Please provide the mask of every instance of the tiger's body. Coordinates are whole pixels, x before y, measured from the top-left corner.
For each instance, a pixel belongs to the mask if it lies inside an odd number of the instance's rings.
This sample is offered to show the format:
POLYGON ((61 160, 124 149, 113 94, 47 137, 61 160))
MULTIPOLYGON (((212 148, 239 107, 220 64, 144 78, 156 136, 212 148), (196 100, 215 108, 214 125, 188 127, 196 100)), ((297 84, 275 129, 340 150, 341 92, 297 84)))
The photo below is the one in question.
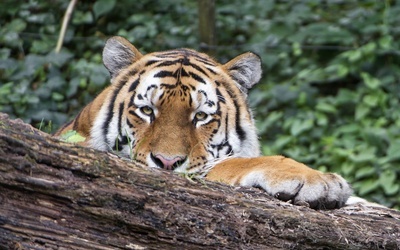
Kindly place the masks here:
POLYGON ((58 131, 55 135, 60 135, 70 130, 75 130, 87 139, 82 144, 104 151, 113 151, 151 167, 161 168, 181 172, 202 174, 206 179, 236 185, 261 187, 270 194, 284 201, 290 200, 293 204, 306 204, 314 208, 337 208, 343 206, 352 192, 347 182, 341 177, 335 174, 319 172, 293 160, 280 156, 260 156, 259 144, 253 118, 246 101, 247 91, 259 81, 261 76, 261 63, 258 56, 250 52, 241 55, 222 65, 218 63, 205 54, 189 49, 180 49, 143 55, 131 44, 121 36, 108 39, 103 52, 103 61, 111 76, 111 84, 80 112, 76 118, 58 131))

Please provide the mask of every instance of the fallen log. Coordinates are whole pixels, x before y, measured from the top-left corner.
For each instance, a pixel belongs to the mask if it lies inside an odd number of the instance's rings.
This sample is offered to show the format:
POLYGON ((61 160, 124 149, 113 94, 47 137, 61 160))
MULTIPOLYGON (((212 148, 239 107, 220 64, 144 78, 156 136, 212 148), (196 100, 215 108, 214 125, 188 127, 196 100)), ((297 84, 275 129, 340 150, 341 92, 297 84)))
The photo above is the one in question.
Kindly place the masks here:
POLYGON ((219 249, 223 248, 240 249, 400 249, 400 211, 378 207, 352 206, 334 210, 317 211, 301 206, 296 206, 273 199, 257 188, 240 188, 204 181, 195 180, 163 170, 147 168, 109 153, 101 152, 61 141, 35 129, 19 120, 11 120, 4 114, 0 114, 0 249, 219 249))

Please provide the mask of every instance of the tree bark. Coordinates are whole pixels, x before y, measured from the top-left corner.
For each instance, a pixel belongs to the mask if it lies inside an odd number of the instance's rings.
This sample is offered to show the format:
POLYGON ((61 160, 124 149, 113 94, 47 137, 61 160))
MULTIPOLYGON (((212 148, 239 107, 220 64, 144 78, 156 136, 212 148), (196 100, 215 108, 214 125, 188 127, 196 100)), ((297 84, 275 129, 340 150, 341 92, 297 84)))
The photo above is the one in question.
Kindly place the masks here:
POLYGON ((400 249, 400 212, 392 209, 355 206, 335 210, 317 211, 279 201, 254 188, 238 188, 210 182, 188 179, 170 172, 156 169, 150 169, 111 154, 62 142, 25 124, 20 120, 9 120, 6 115, 0 113, 0 249, 219 249, 223 248, 238 249, 400 249))
POLYGON ((198 0, 198 12, 199 30, 200 46, 200 50, 210 55, 214 56, 216 52, 215 48, 216 44, 216 35, 215 12, 215 0, 198 0))

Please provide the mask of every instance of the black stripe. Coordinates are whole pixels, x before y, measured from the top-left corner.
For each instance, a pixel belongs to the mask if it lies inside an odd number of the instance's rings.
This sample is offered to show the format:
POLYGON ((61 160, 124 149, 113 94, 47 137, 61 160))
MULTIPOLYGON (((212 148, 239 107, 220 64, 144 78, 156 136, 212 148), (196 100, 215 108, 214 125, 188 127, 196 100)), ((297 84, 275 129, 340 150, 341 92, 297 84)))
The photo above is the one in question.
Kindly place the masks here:
MULTIPOLYGON (((213 156, 213 158, 217 158, 213 151, 209 150, 205 150, 213 156)), ((211 146, 212 146, 212 145, 211 144, 211 146)))
POLYGON ((208 99, 208 97, 205 91, 203 90, 198 90, 199 95, 200 94, 203 94, 206 99, 207 101, 208 99))
POLYGON ((134 106, 134 102, 135 94, 136 93, 132 94, 129 102, 128 107, 134 106))
POLYGON ((105 141, 109 146, 111 143, 107 141, 107 135, 109 130, 109 126, 114 114, 113 112, 114 106, 117 96, 122 88, 124 86, 125 82, 120 82, 119 85, 117 85, 113 92, 111 96, 110 102, 107 108, 107 115, 106 119, 103 123, 102 129, 105 136, 105 141))
POLYGON ((206 84, 206 83, 203 78, 202 78, 198 75, 192 72, 189 73, 191 77, 197 81, 202 83, 205 84, 206 84))
POLYGON ((189 98, 189 107, 192 107, 193 103, 192 96, 191 97, 190 92, 188 96, 189 98))
POLYGON ((204 63, 210 65, 214 65, 212 66, 216 65, 207 57, 202 56, 202 55, 195 51, 184 49, 179 49, 177 50, 183 53, 187 56, 189 56, 193 57, 197 60, 204 63))
POLYGON ((155 79, 156 78, 172 77, 173 75, 174 74, 170 71, 163 70, 154 75, 155 79))
POLYGON ((189 62, 190 63, 186 64, 185 65, 193 67, 195 69, 208 77, 209 77, 208 73, 203 70, 202 68, 197 65, 193 64, 189 62))
POLYGON ((133 69, 134 70, 130 70, 127 74, 127 76, 133 76, 137 74, 137 70, 133 69))
POLYGON ((236 71, 241 71, 241 67, 243 67, 238 65, 233 65, 233 66, 229 68, 229 71, 235 70, 236 71))
POLYGON ((198 52, 186 49, 177 49, 172 51, 160 52, 160 53, 155 55, 156 57, 163 58, 175 58, 178 56, 190 56, 194 58, 198 61, 207 65, 211 66, 215 66, 215 63, 211 60, 210 59, 199 54, 198 52))
POLYGON ((173 53, 167 53, 159 54, 155 55, 156 57, 161 59, 170 58, 175 59, 179 54, 175 52, 173 53))
POLYGON ((179 63, 180 63, 180 60, 175 60, 171 61, 161 61, 158 65, 157 63, 156 67, 160 67, 169 66, 179 63))
POLYGON ((78 114, 73 121, 74 122, 73 126, 73 130, 77 131, 79 126, 79 119, 84 109, 82 109, 78 114))
POLYGON ((212 101, 208 100, 204 103, 206 104, 210 107, 214 106, 216 104, 212 101))
POLYGON ((236 100, 236 97, 232 91, 233 90, 230 90, 227 84, 223 84, 227 87, 227 92, 233 101, 234 105, 236 109, 235 118, 236 132, 240 140, 243 141, 246 137, 246 133, 242 127, 241 128, 240 119, 240 111, 239 106, 236 100))
POLYGON ((124 145, 128 144, 129 140, 128 141, 128 136, 126 135, 124 136, 122 136, 120 142, 123 146, 124 145))
POLYGON ((244 81, 239 79, 236 77, 232 75, 230 75, 232 79, 240 85, 244 87, 245 86, 246 86, 244 81))
POLYGON ((178 53, 182 51, 180 49, 176 49, 176 50, 165 51, 157 53, 156 55, 157 57, 160 56, 176 56, 180 54, 181 53, 178 53))
POLYGON ((129 127, 129 128, 133 128, 135 126, 128 120, 130 119, 126 118, 126 122, 129 127))
POLYGON ((231 145, 228 143, 227 145, 227 149, 225 154, 228 155, 229 155, 233 154, 233 150, 231 145))
POLYGON ((159 100, 163 99, 165 92, 162 92, 159 97, 159 100))
POLYGON ((145 66, 149 66, 157 62, 159 62, 159 60, 151 60, 147 62, 146 62, 145 66))
POLYGON ((160 84, 160 86, 161 88, 172 89, 176 88, 176 85, 174 84, 170 85, 172 84, 167 84, 164 83, 160 84))
POLYGON ((229 119, 228 114, 226 114, 225 123, 226 121, 225 128, 225 140, 229 140, 226 138, 228 138, 229 130, 228 129, 229 119))
POLYGON ((197 92, 203 94, 206 100, 204 103, 208 105, 210 107, 214 106, 215 104, 216 103, 208 99, 208 97, 205 91, 201 90, 200 90, 197 92))
POLYGON ((121 125, 122 118, 124 106, 124 102, 121 102, 119 106, 118 122, 118 128, 119 134, 122 134, 121 125))
POLYGON ((216 88, 216 92, 217 96, 219 102, 221 102, 225 104, 226 102, 225 98, 221 93, 219 90, 219 88, 216 88))
POLYGON ((246 136, 246 132, 244 130, 241 126, 240 119, 241 119, 240 114, 240 110, 236 100, 233 100, 234 104, 234 105, 236 108, 236 115, 235 119, 236 127, 236 132, 240 140, 241 141, 245 140, 246 136))
POLYGON ((209 66, 215 66, 215 62, 214 64, 211 60, 209 60, 206 58, 196 55, 193 56, 195 57, 198 62, 199 60, 199 62, 209 66))
POLYGON ((216 71, 215 71, 212 69, 208 67, 206 67, 212 74, 216 75, 217 74, 216 71))
POLYGON ((116 139, 114 143, 115 143, 113 147, 112 148, 113 150, 119 152, 117 151, 121 151, 123 150, 123 146, 128 144, 129 140, 128 141, 128 136, 124 135, 126 136, 122 136, 121 139, 116 139))
POLYGON ((137 113, 132 110, 129 110, 129 114, 130 114, 140 119, 141 120, 143 119, 137 114, 135 114, 137 113))
MULTIPOLYGON (((188 77, 189 75, 189 74, 184 68, 180 68, 180 75, 182 77, 188 77)), ((175 78, 176 77, 179 75, 176 74, 175 78)), ((176 72, 177 74, 179 71, 179 70, 176 72)))
POLYGON ((128 90, 128 92, 130 92, 134 91, 137 87, 140 81, 140 76, 134 81, 133 81, 128 90))
POLYGON ((153 84, 149 86, 148 85, 146 92, 145 97, 147 97, 147 92, 152 89, 155 88, 157 88, 157 85, 153 84))

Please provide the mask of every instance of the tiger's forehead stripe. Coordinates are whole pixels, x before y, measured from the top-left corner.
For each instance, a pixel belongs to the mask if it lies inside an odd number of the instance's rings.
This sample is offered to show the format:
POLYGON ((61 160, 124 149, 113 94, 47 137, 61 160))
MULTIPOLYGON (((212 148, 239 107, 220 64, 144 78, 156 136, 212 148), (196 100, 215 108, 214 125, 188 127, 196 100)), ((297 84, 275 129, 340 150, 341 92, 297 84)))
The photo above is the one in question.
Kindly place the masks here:
MULTIPOLYGON (((211 87, 207 84, 216 84, 209 79, 214 78, 218 70, 218 64, 206 56, 187 49, 180 49, 166 52, 157 52, 149 54, 142 58, 143 62, 136 65, 136 69, 130 71, 139 71, 144 66, 147 71, 142 71, 135 76, 131 77, 129 91, 139 98, 146 98, 148 103, 153 105, 158 102, 161 105, 168 101, 163 97, 179 95, 183 101, 187 98, 188 105, 193 107, 193 96, 188 93, 191 91, 207 90, 211 87), (156 96, 148 96, 148 90, 144 87, 152 82, 159 90, 164 89, 164 91, 159 91, 160 95, 156 96), (187 80, 182 81, 182 77, 187 77, 187 80), (166 90, 168 95, 163 95, 166 90), (199 88, 202 84, 204 87, 199 88), (193 79, 190 82, 189 78, 193 79)), ((215 97, 211 101, 205 96, 203 103, 210 107, 214 105, 218 100, 218 96, 214 93, 215 97)), ((129 107, 133 104, 133 97, 131 99, 129 107)))
POLYGON ((189 49, 177 49, 172 51, 160 52, 151 53, 152 57, 145 65, 153 65, 156 67, 168 66, 179 63, 186 66, 190 66, 196 69, 206 75, 207 75, 206 71, 199 66, 198 65, 204 64, 207 70, 213 74, 216 74, 215 68, 219 65, 206 55, 194 51, 189 49), (158 65, 157 62, 161 62, 158 65))

